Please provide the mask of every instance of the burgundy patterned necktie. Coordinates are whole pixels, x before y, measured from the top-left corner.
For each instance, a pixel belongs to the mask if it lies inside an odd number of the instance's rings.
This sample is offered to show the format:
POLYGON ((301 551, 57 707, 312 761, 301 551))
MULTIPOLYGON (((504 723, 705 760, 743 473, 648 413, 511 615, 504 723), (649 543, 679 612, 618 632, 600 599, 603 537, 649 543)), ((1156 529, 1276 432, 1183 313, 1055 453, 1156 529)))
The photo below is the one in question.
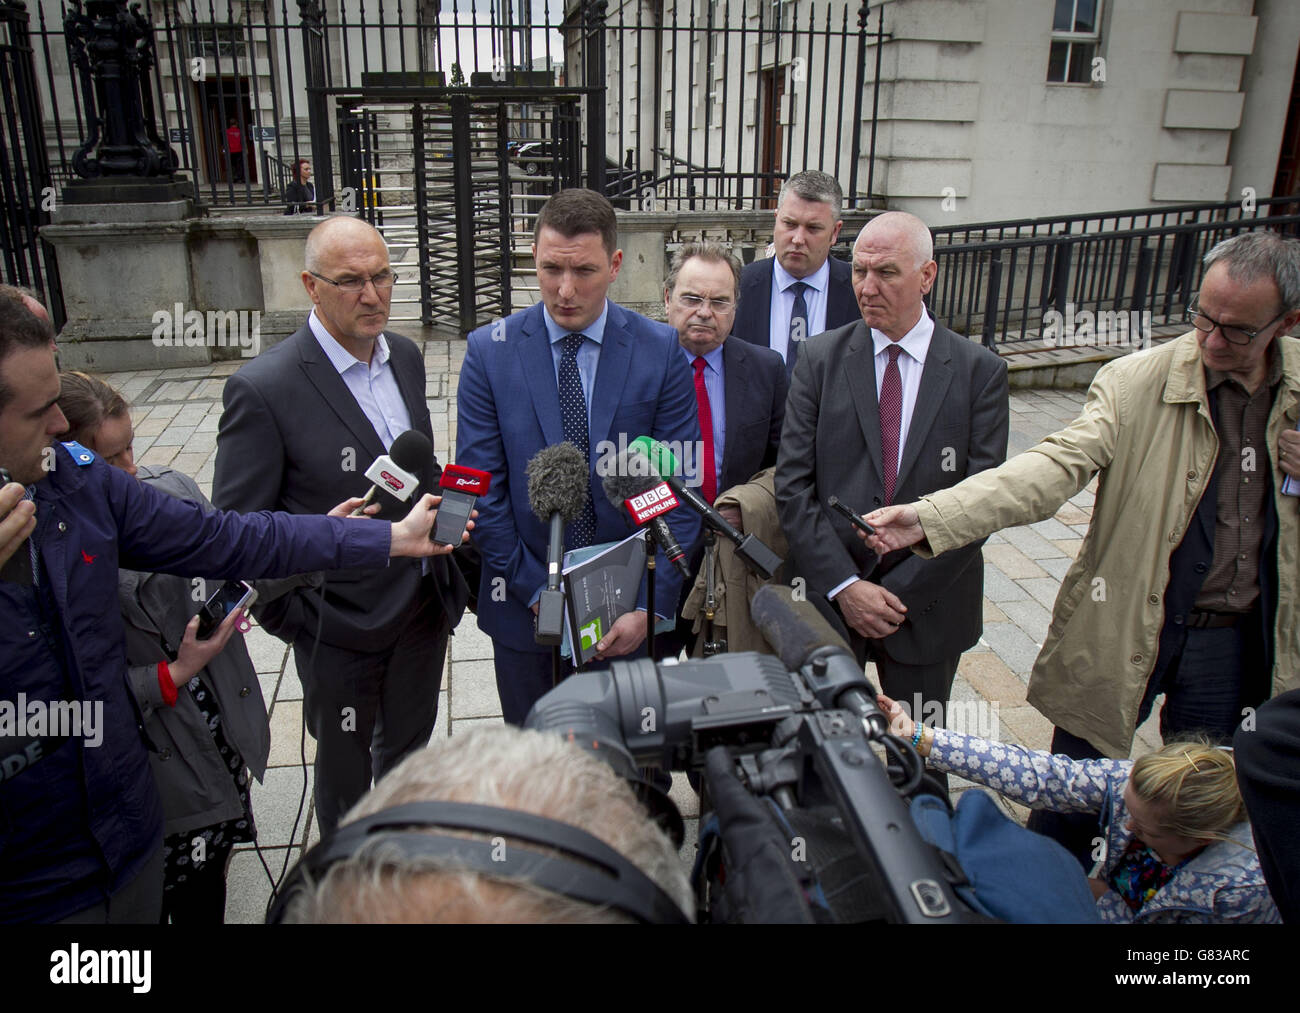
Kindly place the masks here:
POLYGON ((885 505, 893 503, 899 461, 902 402, 901 376, 897 362, 901 347, 894 342, 887 349, 889 361, 884 374, 880 396, 879 409, 884 475, 885 505))

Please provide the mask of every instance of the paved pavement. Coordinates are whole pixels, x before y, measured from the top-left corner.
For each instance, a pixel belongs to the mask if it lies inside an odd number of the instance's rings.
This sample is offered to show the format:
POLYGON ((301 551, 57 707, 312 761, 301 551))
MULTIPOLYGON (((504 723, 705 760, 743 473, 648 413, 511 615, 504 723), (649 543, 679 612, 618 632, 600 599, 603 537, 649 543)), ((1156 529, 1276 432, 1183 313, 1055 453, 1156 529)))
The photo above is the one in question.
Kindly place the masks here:
MULTIPOLYGON (((1048 748, 1052 726, 1025 701, 1029 671, 1047 630, 1058 585, 1079 548, 1091 514, 1093 485, 1066 502, 1053 518, 993 535, 985 547, 984 636, 962 659, 951 699, 969 704, 968 713, 990 719, 995 703, 999 738, 1034 748, 1048 748)), ((270 714, 272 744, 266 781, 253 787, 253 801, 262 855, 275 875, 318 838, 310 793, 311 770, 304 777, 301 755, 311 764, 315 742, 303 733, 301 687, 292 655, 282 642, 255 628, 246 638, 270 714)), ((204 366, 103 375, 132 403, 137 463, 169 466, 193 475, 206 493, 210 493, 224 378, 240 367, 237 361, 204 366)), ((501 722, 491 659, 491 644, 468 615, 453 639, 440 697, 436 737, 448 736, 475 725, 501 722)), ((423 342, 434 440, 443 461, 454 460, 456 383, 464 353, 462 341, 433 338, 423 342)), ((1029 390, 1012 392, 1010 453, 1014 456, 1076 416, 1083 401, 1082 391, 1029 390)), ((229 875, 227 922, 260 922, 271 888, 256 850, 244 848, 234 854, 229 875)), ((693 856, 695 797, 679 774, 673 792, 688 824, 683 861, 693 856)), ((1138 731, 1134 756, 1160 746, 1155 716, 1138 731)), ((1009 809, 1022 819, 1026 811, 1007 802, 1009 809)))

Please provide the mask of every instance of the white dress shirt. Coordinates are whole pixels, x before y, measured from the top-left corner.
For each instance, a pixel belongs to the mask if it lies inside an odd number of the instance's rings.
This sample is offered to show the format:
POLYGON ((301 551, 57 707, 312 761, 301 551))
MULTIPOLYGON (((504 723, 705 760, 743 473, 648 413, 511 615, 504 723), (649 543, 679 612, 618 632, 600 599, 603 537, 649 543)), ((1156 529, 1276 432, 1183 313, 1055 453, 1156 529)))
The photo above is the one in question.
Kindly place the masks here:
MULTIPOLYGON (((897 359, 902 391, 902 407, 900 420, 899 457, 897 464, 901 467, 910 427, 910 421, 916 406, 925 361, 934 331, 934 322, 923 307, 919 320, 898 343, 902 350, 897 359)), ((894 342, 885 334, 873 328, 871 334, 874 350, 874 364, 878 405, 889 359, 888 348, 894 342)), ((860 579, 856 575, 847 579, 829 592, 827 597, 833 600, 843 589, 860 579)))

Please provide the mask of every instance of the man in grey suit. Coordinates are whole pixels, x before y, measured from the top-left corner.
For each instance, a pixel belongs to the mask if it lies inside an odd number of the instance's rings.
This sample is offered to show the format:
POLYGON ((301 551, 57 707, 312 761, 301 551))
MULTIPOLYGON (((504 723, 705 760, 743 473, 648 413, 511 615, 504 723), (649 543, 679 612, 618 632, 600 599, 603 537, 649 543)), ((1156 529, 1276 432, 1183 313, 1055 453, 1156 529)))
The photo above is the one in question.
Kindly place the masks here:
POLYGON ((810 170, 792 175, 780 188, 773 229, 774 256, 748 264, 742 273, 740 303, 735 322, 735 335, 753 344, 771 348, 785 360, 787 376, 791 374, 805 338, 856 320, 858 315, 852 290, 850 265, 828 255, 840 232, 843 192, 837 181, 826 173, 810 170))
MULTIPOLYGON (((226 381, 213 487, 213 502, 222 509, 320 513, 369 487, 363 473, 406 429, 417 430, 432 440, 423 358, 413 341, 385 331, 394 281, 386 246, 378 231, 360 220, 339 216, 319 224, 308 236, 302 281, 315 306, 306 324, 290 338, 248 363, 226 381)), ((304 718, 317 743, 315 799, 322 832, 330 832, 347 809, 406 754, 427 744, 434 725, 448 634, 463 612, 469 591, 454 562, 440 559, 395 561, 385 569, 330 572, 323 588, 304 587, 254 610, 263 626, 292 645, 304 690, 304 718)), ((442 469, 432 452, 422 476, 424 490, 434 491, 442 469)))
POLYGON ((930 232, 916 216, 892 211, 873 219, 861 232, 854 246, 854 289, 862 319, 807 341, 793 376, 776 473, 777 501, 797 573, 806 579, 809 599, 832 608, 849 630, 850 642, 861 660, 874 659, 883 691, 898 701, 946 704, 961 652, 977 642, 982 626, 982 558, 979 543, 933 561, 894 552, 878 560, 827 502, 834 495, 860 514, 893 502, 907 502, 1005 460, 1009 421, 1007 366, 998 356, 931 319, 922 301, 937 275, 930 232))

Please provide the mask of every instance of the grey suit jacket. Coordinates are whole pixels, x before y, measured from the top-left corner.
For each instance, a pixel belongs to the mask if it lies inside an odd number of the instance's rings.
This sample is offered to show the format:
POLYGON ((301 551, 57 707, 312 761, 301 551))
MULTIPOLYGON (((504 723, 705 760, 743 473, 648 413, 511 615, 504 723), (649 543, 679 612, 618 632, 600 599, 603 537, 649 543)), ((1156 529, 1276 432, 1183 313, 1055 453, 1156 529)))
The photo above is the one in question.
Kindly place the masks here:
MULTIPOLYGON (((246 364, 226 381, 213 484, 213 501, 219 508, 243 511, 282 510, 292 513, 323 513, 350 497, 363 495, 369 485, 363 472, 385 449, 369 420, 305 323, 295 334, 246 364)), ((362 652, 390 647, 418 604, 421 591, 421 563, 413 559, 392 559, 386 568, 328 572, 324 592, 308 586, 254 609, 260 623, 287 642, 302 634, 313 635, 323 610, 322 641, 362 652)), ((413 428, 433 440, 426 398, 424 362, 417 346, 407 338, 386 331, 394 373, 413 428)), ((434 589, 453 628, 460 619, 469 589, 455 564, 441 557, 431 560, 434 589)), ((442 470, 434 452, 424 472, 421 490, 435 491, 442 470)), ((401 520, 401 512, 383 513, 384 520, 401 520)))
MULTIPOLYGON (((861 320, 809 339, 794 369, 776 473, 777 504, 797 572, 807 579, 809 599, 825 604, 825 595, 849 577, 864 574, 877 558, 848 524, 825 506, 832 494, 862 514, 884 505, 882 455, 873 347, 867 324, 861 320)), ((904 504, 1005 460, 1009 422, 1007 365, 995 354, 936 323, 905 445, 901 454, 893 503, 904 504)), ((899 631, 876 642, 896 662, 919 665, 936 663, 975 644, 982 630, 982 542, 927 561, 907 550, 886 555, 867 578, 897 594, 909 610, 899 631)), ((854 632, 850 638, 859 649, 864 641, 854 632)))

